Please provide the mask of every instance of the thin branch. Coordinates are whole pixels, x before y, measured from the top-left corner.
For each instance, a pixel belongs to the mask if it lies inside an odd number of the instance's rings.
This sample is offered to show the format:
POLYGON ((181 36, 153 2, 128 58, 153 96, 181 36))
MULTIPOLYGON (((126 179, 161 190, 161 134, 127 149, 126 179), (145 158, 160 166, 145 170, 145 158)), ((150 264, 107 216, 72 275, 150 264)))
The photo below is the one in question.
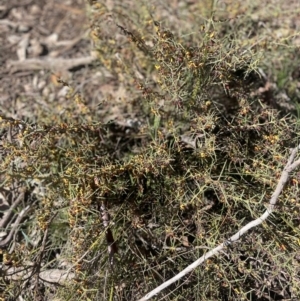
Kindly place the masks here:
POLYGON ((118 251, 116 243, 113 237, 113 235, 111 230, 109 227, 110 221, 110 217, 104 202, 102 202, 100 208, 101 212, 101 216, 103 224, 105 228, 106 239, 108 246, 109 262, 112 269, 113 269, 114 263, 114 254, 118 251))
MULTIPOLYGON (((44 236, 42 242, 37 259, 33 268, 31 276, 36 276, 35 279, 36 279, 35 288, 37 294, 38 294, 38 290, 40 277, 39 276, 41 272, 42 262, 42 261, 44 257, 45 249, 47 241, 49 230, 51 224, 57 214, 57 211, 49 220, 47 224, 48 224, 47 227, 44 232, 44 236)), ((32 278, 30 277, 28 281, 32 278)))
MULTIPOLYGON (((107 241, 109 258, 109 263, 112 270, 113 270, 114 264, 114 255, 118 252, 118 248, 113 236, 112 232, 110 228, 110 223, 111 219, 106 205, 104 201, 102 201, 100 205, 100 214, 103 225, 105 229, 106 241, 107 241)), ((99 181, 97 177, 94 178, 94 183, 99 186, 99 181)))
POLYGON ((294 161, 298 150, 300 149, 300 145, 293 149, 286 165, 283 171, 279 181, 275 190, 271 197, 270 201, 265 212, 258 218, 250 222, 245 226, 243 227, 235 234, 226 241, 204 255, 175 276, 162 284, 147 294, 142 298, 137 301, 145 301, 150 299, 156 295, 164 289, 180 279, 186 275, 191 272, 209 258, 219 253, 223 249, 230 244, 238 240, 247 232, 252 228, 259 225, 268 218, 270 214, 274 211, 274 208, 279 196, 288 180, 289 174, 296 168, 300 165, 300 159, 294 161))
POLYGON ((13 73, 20 71, 27 70, 40 70, 45 69, 52 70, 56 71, 61 69, 65 70, 69 70, 82 65, 87 65, 92 63, 97 58, 93 55, 91 55, 86 57, 66 59, 58 58, 53 58, 49 57, 42 59, 38 59, 34 58, 21 61, 9 61, 7 64, 8 69, 13 73))
POLYGON ((12 214, 13 216, 14 211, 19 204, 24 200, 25 193, 23 192, 21 192, 18 197, 13 203, 10 208, 4 214, 0 222, 0 228, 5 228, 9 222, 9 219, 10 221, 12 214))
POLYGON ((22 220, 24 218, 31 208, 28 204, 20 213, 19 213, 17 218, 13 225, 11 230, 7 237, 2 241, 0 243, 0 248, 4 248, 6 245, 10 243, 11 239, 12 239, 14 234, 22 220))

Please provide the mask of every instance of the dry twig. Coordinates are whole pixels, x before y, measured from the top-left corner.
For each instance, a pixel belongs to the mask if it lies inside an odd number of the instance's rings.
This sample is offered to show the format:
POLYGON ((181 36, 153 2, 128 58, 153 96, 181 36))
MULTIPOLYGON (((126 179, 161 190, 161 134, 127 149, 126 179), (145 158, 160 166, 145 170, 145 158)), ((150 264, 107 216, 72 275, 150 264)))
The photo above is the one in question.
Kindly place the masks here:
POLYGON ((55 71, 60 70, 69 70, 82 65, 87 65, 92 63, 96 58, 96 56, 92 55, 87 57, 77 58, 66 59, 60 58, 56 58, 48 57, 44 59, 28 59, 21 61, 8 61, 7 66, 8 70, 12 73, 25 70, 39 70, 46 69, 55 71))
POLYGON ((19 213, 17 218, 13 225, 11 230, 7 237, 3 240, 0 243, 0 248, 2 248, 4 247, 11 242, 12 239, 23 218, 24 218, 31 208, 28 204, 20 213, 19 213))
MULTIPOLYGON (((117 245, 114 239, 111 229, 109 228, 110 222, 110 216, 108 212, 106 204, 102 200, 100 207, 100 213, 103 225, 105 229, 106 240, 108 245, 109 263, 112 269, 113 269, 114 259, 114 253, 115 255, 118 251, 117 245)), ((100 184, 99 183, 97 178, 96 176, 94 180, 96 185, 100 184)))
MULTIPOLYGON (((18 197, 13 203, 9 209, 4 214, 0 222, 0 228, 5 228, 11 219, 11 218, 14 213, 14 211, 19 204, 24 200, 25 193, 23 192, 21 193, 20 193, 18 197)), ((1 242, 0 244, 1 246, 1 242)))
POLYGON ((112 269, 113 269, 114 261, 114 254, 117 253, 117 246, 115 241, 111 230, 109 227, 110 221, 110 217, 105 205, 104 202, 102 202, 100 207, 101 211, 101 217, 103 224, 105 228, 106 239, 108 246, 109 262, 112 269))

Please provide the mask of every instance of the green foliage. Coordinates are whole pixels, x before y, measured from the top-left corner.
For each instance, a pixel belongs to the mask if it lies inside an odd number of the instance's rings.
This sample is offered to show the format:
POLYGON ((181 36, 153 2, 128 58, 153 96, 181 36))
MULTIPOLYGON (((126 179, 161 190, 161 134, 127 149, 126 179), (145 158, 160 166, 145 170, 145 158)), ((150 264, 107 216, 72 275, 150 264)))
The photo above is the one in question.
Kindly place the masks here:
MULTIPOLYGON (((76 273, 76 277, 65 286, 56 290, 56 295, 66 300, 134 300, 176 274, 190 263, 221 242, 263 212, 275 188, 291 147, 298 143, 294 116, 282 117, 255 93, 262 82, 257 69, 261 52, 241 51, 239 44, 217 29, 212 19, 199 25, 198 35, 188 35, 165 26, 154 17, 145 6, 126 11, 121 6, 110 12, 104 5, 94 4, 91 17, 92 35, 101 62, 112 75, 116 85, 124 87, 127 92, 119 104, 126 117, 128 109, 137 118, 125 125, 116 121, 102 122, 106 117, 110 99, 103 103, 104 109, 96 111, 79 95, 70 90, 64 113, 39 120, 36 124, 2 117, 2 135, 12 134, 12 140, 4 139, 1 169, 3 186, 22 185, 31 196, 34 212, 31 223, 24 223, 22 231, 29 237, 34 227, 43 233, 47 230, 49 243, 45 256, 55 261, 50 251, 57 248, 76 273), (113 271, 109 270, 106 232, 100 212, 101 203, 108 208, 112 220, 109 226, 118 247, 113 271), (36 194, 35 186, 45 192, 36 194)), ((271 222, 252 232, 224 254, 207 262, 202 269, 196 270, 182 283, 168 289, 160 296, 167 300, 260 300, 263 294, 271 294, 282 275, 289 275, 290 290, 299 297, 299 278, 296 274, 299 267, 295 255, 299 246, 299 208, 297 201, 299 179, 293 176, 279 203, 280 214, 276 214, 271 222)), ((14 250, 14 265, 21 266, 27 261, 33 261, 40 244, 34 245, 20 237, 14 250)), ((14 291, 9 287, 4 293, 13 295, 14 291)))

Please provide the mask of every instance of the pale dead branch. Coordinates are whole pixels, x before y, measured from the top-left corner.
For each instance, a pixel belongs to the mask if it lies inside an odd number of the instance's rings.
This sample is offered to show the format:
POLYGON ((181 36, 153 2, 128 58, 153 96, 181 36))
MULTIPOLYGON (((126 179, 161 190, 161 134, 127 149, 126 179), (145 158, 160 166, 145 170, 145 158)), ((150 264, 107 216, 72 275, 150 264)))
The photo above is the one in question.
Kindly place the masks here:
POLYGON ((113 269, 114 261, 114 254, 117 253, 117 246, 115 241, 111 230, 109 227, 110 221, 110 217, 105 205, 103 201, 100 208, 101 210, 101 216, 103 224, 106 230, 105 231, 107 244, 108 246, 109 262, 112 269, 113 269))
POLYGON ((5 228, 9 222, 11 218, 14 213, 14 211, 19 204, 24 200, 25 193, 23 192, 21 193, 20 193, 18 197, 13 203, 9 209, 5 212, 1 220, 0 221, 0 228, 5 228))
POLYGON ((31 207, 28 205, 19 213, 17 218, 15 222, 14 222, 12 227, 9 233, 5 239, 1 241, 0 242, 0 248, 2 248, 8 244, 9 244, 13 237, 22 220, 26 215, 29 211, 31 207))
POLYGON ((69 70, 79 66, 87 65, 92 63, 97 58, 93 55, 85 57, 79 58, 64 59, 62 58, 54 58, 48 57, 44 59, 29 59, 22 61, 10 61, 7 63, 7 67, 10 72, 13 73, 26 70, 40 70, 44 69, 56 71, 63 70, 69 70))
MULTIPOLYGON (((101 218, 103 225, 105 228, 106 242, 107 240, 109 259, 109 263, 112 269, 113 269, 114 259, 114 254, 117 253, 118 249, 111 230, 109 226, 110 224, 110 216, 106 205, 102 200, 100 207, 100 212, 101 218)), ((99 185, 98 179, 96 176, 94 180, 96 185, 99 185)))
POLYGON ((251 229, 259 225, 268 218, 273 211, 279 196, 288 180, 290 173, 300 165, 300 159, 294 161, 297 153, 300 148, 300 144, 299 146, 293 149, 286 165, 283 171, 279 181, 275 190, 271 197, 270 201, 265 212, 261 216, 254 220, 250 222, 242 228, 235 234, 226 241, 221 244, 212 250, 208 252, 201 257, 175 276, 162 284, 150 292, 137 301, 145 301, 150 299, 172 284, 191 272, 209 258, 219 253, 223 249, 227 246, 238 240, 247 232, 251 229))

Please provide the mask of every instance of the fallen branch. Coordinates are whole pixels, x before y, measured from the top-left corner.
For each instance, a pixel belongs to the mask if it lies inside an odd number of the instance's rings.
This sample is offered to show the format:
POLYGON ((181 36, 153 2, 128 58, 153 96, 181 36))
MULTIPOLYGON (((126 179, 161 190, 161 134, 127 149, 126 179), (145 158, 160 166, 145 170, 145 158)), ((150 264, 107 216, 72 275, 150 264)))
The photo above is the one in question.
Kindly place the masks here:
POLYGON ((66 59, 60 58, 56 58, 48 57, 44 59, 28 59, 21 61, 10 61, 7 63, 7 67, 10 72, 13 73, 20 71, 29 70, 40 70, 44 69, 56 71, 61 70, 69 70, 79 66, 91 64, 96 58, 95 54, 87 57, 77 58, 66 59))
POLYGON ((15 211, 15 210, 20 203, 24 200, 25 193, 23 192, 21 192, 18 197, 13 203, 10 208, 4 214, 1 220, 0 221, 0 228, 5 228, 11 219, 15 211))
POLYGON ((209 258, 219 253, 223 249, 234 242, 238 240, 247 232, 252 228, 259 225, 268 218, 270 214, 274 211, 274 208, 279 196, 287 182, 290 173, 296 168, 300 165, 300 159, 294 161, 298 150, 300 149, 300 145, 293 149, 286 165, 283 171, 279 181, 275 190, 271 197, 270 201, 265 212, 259 217, 257 219, 250 222, 242 228, 235 234, 226 241, 204 255, 175 276, 162 284, 147 294, 142 298, 137 301, 144 301, 148 300, 159 293, 164 289, 180 279, 191 272, 209 258))
POLYGON ((32 208, 28 205, 19 213, 17 218, 12 227, 8 235, 4 240, 0 241, 0 248, 4 248, 6 245, 10 243, 16 231, 22 220, 30 210, 32 208))

